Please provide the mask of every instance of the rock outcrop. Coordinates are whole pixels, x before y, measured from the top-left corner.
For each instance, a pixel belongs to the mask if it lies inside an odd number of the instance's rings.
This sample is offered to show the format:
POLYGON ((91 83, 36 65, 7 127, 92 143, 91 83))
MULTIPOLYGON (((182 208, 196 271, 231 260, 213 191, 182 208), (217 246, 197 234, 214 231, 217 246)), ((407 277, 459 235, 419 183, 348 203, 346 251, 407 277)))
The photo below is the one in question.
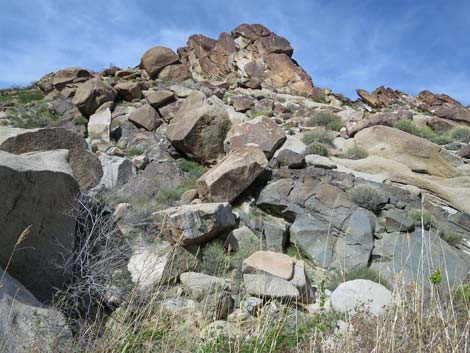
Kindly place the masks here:
POLYGON ((67 278, 67 271, 60 268, 64 260, 71 252, 74 246, 75 219, 70 213, 79 190, 78 184, 74 178, 70 167, 67 162, 67 150, 56 151, 38 152, 20 155, 15 155, 0 151, 0 194, 2 198, 0 205, 0 225, 2 232, 0 239, 0 263, 2 267, 8 266, 8 272, 23 283, 41 301, 51 300, 56 288, 60 288, 67 278))

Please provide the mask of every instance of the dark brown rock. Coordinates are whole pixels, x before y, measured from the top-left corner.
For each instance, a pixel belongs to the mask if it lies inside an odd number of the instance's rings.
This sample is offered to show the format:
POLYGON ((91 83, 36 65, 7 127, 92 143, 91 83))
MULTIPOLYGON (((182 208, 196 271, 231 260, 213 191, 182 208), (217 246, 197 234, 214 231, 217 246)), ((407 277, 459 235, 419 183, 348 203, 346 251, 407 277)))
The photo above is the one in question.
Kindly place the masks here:
POLYGON ((179 59, 175 52, 169 48, 161 46, 157 46, 146 51, 142 57, 141 62, 141 67, 146 70, 151 78, 155 78, 158 74, 164 68, 169 65, 177 63, 179 59))

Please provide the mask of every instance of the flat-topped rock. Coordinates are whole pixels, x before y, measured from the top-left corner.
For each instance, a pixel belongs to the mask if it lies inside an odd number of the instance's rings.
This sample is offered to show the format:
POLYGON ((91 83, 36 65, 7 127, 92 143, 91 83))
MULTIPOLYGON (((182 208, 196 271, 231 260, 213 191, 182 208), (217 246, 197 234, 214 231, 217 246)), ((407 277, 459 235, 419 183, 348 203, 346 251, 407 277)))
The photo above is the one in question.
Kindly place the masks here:
POLYGON ((287 255, 280 253, 269 251, 258 251, 243 261, 242 272, 245 273, 253 273, 259 271, 267 273, 276 277, 288 280, 292 279, 294 272, 294 260, 287 255))

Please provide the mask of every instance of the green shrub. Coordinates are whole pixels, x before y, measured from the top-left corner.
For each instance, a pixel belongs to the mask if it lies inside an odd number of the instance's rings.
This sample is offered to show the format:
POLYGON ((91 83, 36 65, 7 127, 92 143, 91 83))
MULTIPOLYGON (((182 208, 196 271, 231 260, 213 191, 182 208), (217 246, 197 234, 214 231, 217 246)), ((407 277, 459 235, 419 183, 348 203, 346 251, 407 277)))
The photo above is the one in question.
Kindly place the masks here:
POLYGON ((20 103, 24 104, 29 103, 33 101, 43 100, 45 96, 44 92, 39 89, 35 88, 31 88, 33 89, 23 89, 19 91, 18 92, 18 99, 20 103))
POLYGON ((457 140, 466 143, 470 143, 470 128, 468 127, 456 127, 452 129, 449 132, 450 137, 454 140, 457 140))
POLYGON ((320 112, 315 112, 313 116, 308 118, 305 123, 306 126, 324 126, 336 131, 339 131, 343 126, 341 118, 337 115, 333 113, 326 111, 318 111, 320 112))
POLYGON ((451 135, 447 134, 439 135, 433 130, 427 126, 423 127, 419 127, 411 120, 401 120, 394 124, 395 128, 428 140, 434 143, 441 145, 446 144, 452 141, 451 135))
POLYGON ((59 115, 55 112, 50 110, 46 103, 33 108, 32 108, 27 111, 17 113, 12 115, 11 122, 13 127, 24 128, 40 128, 49 126, 55 122, 59 119, 59 115))
POLYGON ((204 167, 193 161, 186 159, 182 159, 178 161, 178 167, 184 172, 189 174, 189 178, 197 180, 197 179, 203 175, 205 171, 204 167))
POLYGON ((345 281, 349 281, 357 279, 361 279, 370 280, 383 285, 388 288, 390 288, 390 286, 388 282, 384 279, 382 277, 380 274, 373 270, 368 267, 361 267, 350 271, 345 274, 345 281))
POLYGON ((428 210, 424 209, 413 208, 409 210, 409 212, 410 216, 414 219, 415 223, 415 224, 419 224, 423 223, 424 227, 427 227, 431 225, 432 219, 432 215, 428 210))
POLYGON ((347 191, 347 193, 350 200, 359 206, 367 209, 373 212, 377 212, 381 203, 383 202, 383 198, 381 193, 375 188, 371 186, 367 185, 358 185, 347 191))
POLYGON ((73 121, 76 126, 82 126, 87 125, 88 121, 86 118, 80 115, 81 116, 75 117, 73 121))
POLYGON ((315 142, 324 144, 328 145, 332 145, 332 138, 328 133, 327 131, 312 131, 305 133, 302 137, 302 141, 307 145, 309 145, 315 142))
POLYGON ((470 284, 462 284, 454 290, 453 297, 454 302, 456 302, 456 304, 460 305, 462 304, 466 306, 470 305, 470 284))
POLYGON ((314 142, 307 146, 307 154, 315 154, 323 156, 327 156, 328 155, 328 151, 327 147, 323 144, 322 143, 314 142))
POLYGON ((143 154, 144 152, 142 148, 137 146, 133 146, 135 147, 132 147, 126 151, 126 156, 129 158, 143 154))
POLYGON ((454 232, 439 232, 439 236, 450 245, 455 245, 459 244, 462 240, 463 236, 461 234, 454 232))
POLYGON ((341 158, 351 159, 355 160, 367 158, 368 154, 367 150, 356 145, 353 146, 349 148, 340 155, 341 158))
POLYGON ((214 241, 206 244, 202 252, 202 260, 201 269, 204 273, 215 276, 222 276, 227 271, 228 267, 226 251, 225 251, 223 242, 218 241, 214 241))

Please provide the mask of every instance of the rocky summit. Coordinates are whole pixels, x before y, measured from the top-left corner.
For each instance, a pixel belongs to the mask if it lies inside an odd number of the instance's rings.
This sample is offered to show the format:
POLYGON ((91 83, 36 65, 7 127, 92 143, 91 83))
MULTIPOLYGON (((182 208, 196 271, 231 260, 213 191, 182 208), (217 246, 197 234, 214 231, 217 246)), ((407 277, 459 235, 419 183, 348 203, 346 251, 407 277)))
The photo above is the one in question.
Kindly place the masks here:
MULTIPOLYGON (((234 340, 240 352, 263 352, 270 347, 282 347, 275 352, 292 351, 291 337, 328 337, 317 351, 340 351, 338 344, 349 335, 370 339, 370 332, 392 331, 386 325, 399 317, 413 323, 412 307, 427 306, 425 312, 447 336, 451 335, 438 321, 449 312, 456 313, 452 321, 468 335, 468 306, 470 283, 470 109, 446 94, 424 91, 415 96, 384 86, 370 92, 358 88, 356 101, 316 85, 307 72, 293 59, 294 50, 289 41, 260 24, 243 24, 215 39, 199 34, 192 35, 178 51, 158 45, 144 52, 137 66, 129 68, 110 67, 99 72, 75 66, 47 74, 28 88, 0 90, 0 352, 226 352, 227 340, 234 340), (444 298, 466 305, 466 309, 437 304, 444 298), (467 325, 459 326, 462 312, 467 325), (369 334, 360 337, 362 326, 369 334), (432 316, 437 306, 440 315, 432 316)), ((456 345, 422 351, 467 351, 461 339, 456 345)), ((297 341, 298 353, 304 351, 304 341, 297 341)))

